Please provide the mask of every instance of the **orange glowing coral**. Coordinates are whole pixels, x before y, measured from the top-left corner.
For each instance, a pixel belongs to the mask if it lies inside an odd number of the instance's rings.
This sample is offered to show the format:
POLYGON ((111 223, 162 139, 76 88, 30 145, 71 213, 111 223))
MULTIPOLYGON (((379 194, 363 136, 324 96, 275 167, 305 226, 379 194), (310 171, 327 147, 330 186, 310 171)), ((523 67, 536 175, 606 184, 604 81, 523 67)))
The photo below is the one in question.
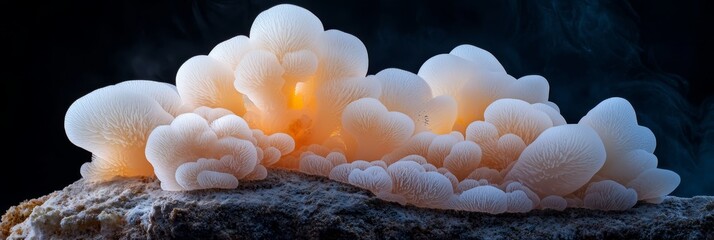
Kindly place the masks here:
POLYGON ((93 153, 93 161, 81 166, 82 177, 92 181, 108 181, 115 176, 157 176, 165 190, 178 191, 212 188, 234 189, 240 181, 265 179, 270 168, 288 168, 350 184, 369 190, 381 199, 423 207, 497 213, 576 207, 610 210, 627 210, 638 201, 659 202, 679 185, 680 179, 676 173, 657 168, 657 158, 653 154, 656 143, 652 131, 638 124, 633 108, 626 99, 612 98, 601 102, 576 124, 567 124, 556 104, 549 101, 549 83, 543 76, 532 75, 515 78, 509 75, 496 58, 486 50, 470 45, 460 45, 447 54, 441 54, 428 59, 416 74, 392 68, 367 76, 368 57, 366 48, 357 37, 337 30, 325 30, 319 19, 309 10, 283 3, 258 14, 248 36, 238 36, 220 43, 207 55, 190 58, 177 70, 176 87, 169 84, 147 81, 130 81, 96 90, 77 100, 67 111, 65 129, 70 142, 93 153))

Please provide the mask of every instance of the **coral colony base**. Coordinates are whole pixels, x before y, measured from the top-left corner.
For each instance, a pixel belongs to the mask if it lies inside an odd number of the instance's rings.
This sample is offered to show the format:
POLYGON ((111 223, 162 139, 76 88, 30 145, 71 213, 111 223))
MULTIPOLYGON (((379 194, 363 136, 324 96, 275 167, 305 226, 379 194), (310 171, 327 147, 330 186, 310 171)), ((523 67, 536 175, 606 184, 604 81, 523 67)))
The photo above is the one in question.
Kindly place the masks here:
POLYGON ((655 137, 649 129, 638 125, 633 107, 623 98, 610 98, 600 103, 577 123, 567 124, 555 103, 548 101, 549 85, 544 77, 533 75, 516 78, 510 76, 492 54, 475 46, 462 45, 427 60, 416 74, 398 69, 385 69, 374 75, 367 75, 368 57, 366 48, 358 38, 338 30, 324 30, 320 20, 306 9, 284 3, 258 14, 248 36, 238 36, 220 43, 207 55, 196 56, 186 61, 177 72, 176 86, 152 81, 128 81, 91 92, 73 103, 66 114, 65 129, 70 142, 93 153, 92 161, 81 166, 81 175, 89 181, 109 181, 116 176, 157 176, 163 190, 178 191, 213 188, 234 189, 240 182, 264 179, 271 168, 293 169, 347 183, 369 190, 381 199, 428 208, 451 209, 492 213, 527 212, 533 209, 564 209, 569 207, 608 210, 623 210, 633 207, 638 200, 657 203, 678 186, 680 179, 675 172, 656 168, 655 137))

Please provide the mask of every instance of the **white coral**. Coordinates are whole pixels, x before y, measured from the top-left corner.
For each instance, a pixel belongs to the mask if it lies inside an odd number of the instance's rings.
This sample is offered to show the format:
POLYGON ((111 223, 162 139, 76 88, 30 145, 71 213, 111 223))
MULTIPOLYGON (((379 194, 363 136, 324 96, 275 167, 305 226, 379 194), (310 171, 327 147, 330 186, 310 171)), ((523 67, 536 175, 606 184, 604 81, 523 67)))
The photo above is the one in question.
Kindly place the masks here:
POLYGON ((220 109, 212 109, 200 108, 197 112, 203 115, 188 113, 180 115, 169 125, 157 127, 150 135, 147 144, 146 155, 162 185, 162 189, 175 191, 214 188, 236 187, 239 179, 253 180, 265 178, 265 169, 263 165, 274 163, 281 153, 281 149, 286 152, 292 151, 292 139, 285 135, 264 136, 258 132, 251 131, 243 119, 220 109))
POLYGON ((153 170, 143 154, 148 136, 156 126, 168 123, 174 119, 169 111, 176 114, 179 110, 180 102, 172 102, 177 94, 174 89, 163 83, 130 81, 123 83, 106 87, 96 90, 84 96, 73 103, 66 113, 64 125, 67 136, 72 143, 92 153, 92 162, 83 164, 80 171, 84 178, 94 181, 105 181, 117 176, 153 176, 153 170))
POLYGON ((555 195, 564 196, 576 190, 587 183, 594 174, 601 168, 605 161, 605 149, 597 134, 590 127, 574 124, 554 127, 545 131, 530 145, 525 149, 507 176, 505 180, 513 180, 523 183, 541 196, 555 195))
POLYGON ((638 125, 633 107, 625 99, 613 98, 601 102, 576 124, 567 124, 557 105, 549 100, 550 86, 544 76, 528 75, 517 79, 509 75, 492 53, 472 45, 460 45, 447 54, 441 54, 428 59, 416 74, 391 67, 367 77, 368 57, 366 47, 357 37, 338 30, 326 30, 318 18, 308 10, 290 4, 281 4, 260 13, 252 24, 249 36, 238 36, 220 43, 207 54, 188 59, 177 71, 176 85, 140 80, 126 82, 100 89, 77 100, 66 113, 65 128, 71 142, 91 152, 94 159, 81 167, 82 176, 92 181, 104 181, 116 176, 149 176, 155 173, 166 190, 187 190, 213 188, 229 189, 237 187, 239 182, 266 178, 269 167, 288 168, 365 188, 384 200, 423 207, 496 213, 529 211, 534 208, 562 210, 567 207, 581 207, 608 210, 622 210, 632 207, 637 200, 659 203, 679 185, 680 179, 676 173, 657 168, 654 135, 648 128, 638 125))

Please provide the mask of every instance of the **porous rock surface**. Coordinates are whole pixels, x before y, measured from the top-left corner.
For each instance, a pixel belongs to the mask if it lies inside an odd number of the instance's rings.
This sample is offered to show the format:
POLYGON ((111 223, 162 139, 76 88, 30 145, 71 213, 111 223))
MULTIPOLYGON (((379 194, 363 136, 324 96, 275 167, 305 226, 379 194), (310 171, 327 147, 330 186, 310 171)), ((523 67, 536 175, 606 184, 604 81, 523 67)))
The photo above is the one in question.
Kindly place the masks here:
POLYGON ((621 239, 714 239, 714 196, 687 198, 669 197, 660 205, 640 203, 632 209, 621 212, 608 212, 580 209, 569 209, 561 212, 537 210, 524 214, 510 214, 492 215, 480 213, 424 209, 381 201, 367 191, 324 178, 294 172, 271 170, 267 179, 255 182, 243 182, 236 190, 205 190, 189 192, 174 192, 162 191, 157 180, 145 178, 125 178, 106 183, 94 184, 80 180, 61 190, 44 197, 26 202, 10 209, 3 217, 0 226, 0 237, 11 239, 163 239, 171 238, 228 239, 378 239, 382 238, 401 239, 559 239, 585 238, 592 239, 614 238, 621 239))

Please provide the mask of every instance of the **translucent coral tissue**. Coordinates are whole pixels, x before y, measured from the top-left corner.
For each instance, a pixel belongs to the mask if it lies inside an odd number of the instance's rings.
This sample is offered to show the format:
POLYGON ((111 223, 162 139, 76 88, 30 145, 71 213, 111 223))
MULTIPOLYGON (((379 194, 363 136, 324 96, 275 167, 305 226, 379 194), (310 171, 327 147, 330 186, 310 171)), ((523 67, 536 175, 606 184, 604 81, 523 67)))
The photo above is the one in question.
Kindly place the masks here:
POLYGON ((650 129, 638 124, 634 109, 627 100, 616 97, 604 100, 589 112, 577 123, 566 123, 556 103, 549 100, 549 84, 545 77, 534 75, 514 77, 487 50, 465 44, 426 60, 417 74, 391 67, 368 76, 368 50, 357 37, 338 30, 325 30, 318 17, 297 5, 281 4, 257 15, 248 36, 240 35, 220 43, 207 54, 190 58, 177 70, 176 86, 152 81, 133 80, 93 91, 71 105, 65 117, 65 129, 70 142, 92 153, 92 161, 82 165, 81 176, 92 181, 109 181, 116 176, 157 176, 164 190, 179 191, 214 188, 234 189, 243 181, 255 181, 265 178, 271 168, 283 168, 326 177, 367 189, 383 200, 429 208, 450 209, 491 213, 527 212, 533 209, 564 209, 568 207, 608 210, 626 210, 639 201, 658 203, 679 185, 680 177, 672 171, 657 168, 656 141, 650 129))

